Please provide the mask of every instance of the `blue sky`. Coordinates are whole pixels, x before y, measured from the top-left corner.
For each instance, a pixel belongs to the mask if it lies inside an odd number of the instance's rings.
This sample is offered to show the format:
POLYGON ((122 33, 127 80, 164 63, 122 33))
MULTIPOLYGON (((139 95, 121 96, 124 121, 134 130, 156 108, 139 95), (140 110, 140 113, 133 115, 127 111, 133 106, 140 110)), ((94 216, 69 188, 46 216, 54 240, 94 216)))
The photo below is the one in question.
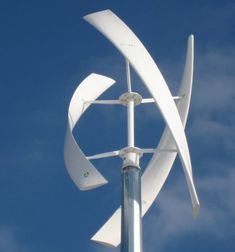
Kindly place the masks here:
MULTIPOLYGON (((46 1, 0 0, 0 7, 0 78, 1 96, 0 103, 1 119, 0 184, 0 252, 96 252, 119 251, 119 249, 105 248, 88 240, 112 213, 120 203, 120 169, 121 161, 117 158, 96 161, 95 166, 110 180, 109 184, 96 190, 81 193, 69 178, 64 165, 63 156, 63 147, 69 101, 77 85, 88 75, 93 72, 114 78, 118 83, 102 97, 107 98, 116 98, 126 89, 124 60, 114 47, 92 27, 81 18, 86 14, 109 8, 125 21, 131 27, 147 48, 162 72, 173 94, 179 86, 183 69, 187 38, 192 32, 195 36, 195 72, 191 108, 186 130, 192 159, 195 181, 201 203, 201 213, 197 220, 192 219, 190 200, 180 162, 177 159, 171 173, 162 191, 143 221, 144 250, 149 252, 182 251, 231 251, 235 249, 234 233, 235 209, 235 121, 234 117, 235 85, 235 17, 235 1, 172 1, 128 1, 80 1, 46 1)), ((120 148, 126 145, 126 116, 124 108, 97 106, 93 105, 88 111, 74 132, 84 152, 88 155, 120 148)), ((142 105, 137 108, 136 123, 136 142, 139 147, 155 147, 164 127, 162 119, 154 105, 142 105)), ((147 96, 147 92, 138 78, 132 70, 133 87, 147 96)), ((146 157, 141 162, 143 171, 150 157, 146 157)))

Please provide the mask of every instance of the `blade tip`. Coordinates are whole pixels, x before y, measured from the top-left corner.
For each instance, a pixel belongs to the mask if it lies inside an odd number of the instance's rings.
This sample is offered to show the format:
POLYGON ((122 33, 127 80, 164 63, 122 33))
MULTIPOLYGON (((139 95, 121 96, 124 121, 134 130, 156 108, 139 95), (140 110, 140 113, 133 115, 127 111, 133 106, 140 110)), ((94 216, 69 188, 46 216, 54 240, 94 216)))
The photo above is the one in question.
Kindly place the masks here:
POLYGON ((192 41, 193 43, 194 39, 194 34, 190 34, 188 37, 188 42, 192 41))
POLYGON ((92 77, 96 77, 105 79, 111 81, 109 82, 113 84, 117 82, 113 79, 109 77, 99 74, 95 73, 91 73, 90 76, 92 77))
POLYGON ((118 247, 113 244, 108 242, 102 241, 96 238, 95 237, 94 235, 91 239, 92 241, 107 247, 114 248, 118 247))
POLYGON ((82 186, 77 187, 81 190, 79 191, 86 191, 95 189, 102 186, 106 185, 108 182, 106 179, 104 182, 100 183, 92 184, 93 185, 88 185, 81 187, 82 186))
POLYGON ((195 219, 199 216, 200 208, 200 204, 198 204, 194 206, 193 209, 193 216, 195 219))
POLYGON ((84 20, 88 21, 90 16, 98 14, 108 13, 112 13, 113 12, 109 9, 104 9, 106 10, 103 10, 91 13, 87 14, 84 16, 83 17, 84 20))

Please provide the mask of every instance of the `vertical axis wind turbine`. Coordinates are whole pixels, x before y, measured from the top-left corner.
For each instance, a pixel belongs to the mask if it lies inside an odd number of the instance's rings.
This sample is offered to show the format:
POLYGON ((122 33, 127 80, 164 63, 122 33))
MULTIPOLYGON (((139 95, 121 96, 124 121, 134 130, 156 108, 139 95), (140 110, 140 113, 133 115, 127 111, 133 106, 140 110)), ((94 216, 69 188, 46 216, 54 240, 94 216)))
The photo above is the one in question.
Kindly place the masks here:
POLYGON ((198 214, 200 205, 194 185, 190 155, 184 130, 187 120, 191 96, 193 73, 194 43, 193 35, 189 35, 185 67, 181 84, 177 96, 173 96, 156 64, 142 43, 123 21, 110 10, 105 10, 87 15, 83 18, 104 35, 120 52, 124 56, 126 63, 127 85, 127 92, 123 94, 116 100, 96 100, 100 95, 115 83, 111 78, 96 74, 91 74, 78 86, 73 95, 68 109, 68 124, 65 141, 65 162, 69 175, 80 190, 89 190, 103 185, 108 182, 93 165, 89 160, 115 156, 119 156, 123 159, 122 174, 122 204, 91 239, 104 245, 116 247, 121 243, 121 252, 142 252, 142 218, 153 203, 166 180, 176 157, 179 154, 190 194, 194 217, 198 214), (127 146, 122 149, 90 156, 86 156, 79 147, 73 135, 73 130, 81 116, 91 104, 123 105, 127 107, 127 129, 128 133, 127 146), (142 149, 135 146, 134 131, 134 106, 146 103, 155 103, 161 114, 166 124, 163 134, 157 147, 142 149), (130 66, 134 69, 153 98, 144 98, 138 93, 132 91, 130 72, 130 66), (139 161, 142 155, 148 153, 154 153, 142 176, 139 161))

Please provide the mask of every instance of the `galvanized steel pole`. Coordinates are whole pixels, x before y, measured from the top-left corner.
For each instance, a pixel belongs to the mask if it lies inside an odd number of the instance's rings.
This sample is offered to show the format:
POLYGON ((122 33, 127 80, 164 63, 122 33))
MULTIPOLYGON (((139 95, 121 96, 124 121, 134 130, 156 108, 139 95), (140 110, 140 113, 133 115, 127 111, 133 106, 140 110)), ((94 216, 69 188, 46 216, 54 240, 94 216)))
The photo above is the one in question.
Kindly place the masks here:
POLYGON ((141 178, 140 174, 141 172, 139 167, 132 166, 128 166, 123 168, 122 173, 122 210, 121 233, 121 252, 142 252, 142 233, 141 212, 141 178))
POLYGON ((127 79, 128 93, 130 94, 129 98, 127 102, 127 123, 128 143, 127 152, 124 159, 122 171, 122 203, 121 226, 121 252, 142 252, 142 243, 141 202, 141 171, 139 167, 139 153, 135 152, 134 124, 134 107, 135 105, 134 98, 131 87, 130 68, 128 60, 126 60, 126 69, 127 79))

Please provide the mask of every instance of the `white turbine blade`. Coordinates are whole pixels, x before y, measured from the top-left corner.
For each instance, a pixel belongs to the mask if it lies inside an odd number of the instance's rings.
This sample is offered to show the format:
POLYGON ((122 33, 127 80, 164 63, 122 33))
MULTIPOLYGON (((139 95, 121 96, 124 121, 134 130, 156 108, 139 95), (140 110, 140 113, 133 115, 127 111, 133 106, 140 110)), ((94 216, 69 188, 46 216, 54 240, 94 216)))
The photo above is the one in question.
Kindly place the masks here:
POLYGON ((117 17, 114 13, 109 10, 105 10, 84 16, 84 19, 92 25, 103 34, 106 38, 110 40, 130 63, 144 83, 154 99, 167 125, 170 130, 176 144, 181 161, 184 167, 192 173, 191 162, 187 141, 179 114, 169 89, 163 77, 153 59, 140 41, 136 36, 122 20, 117 17))
POLYGON ((107 181, 91 163, 85 156, 77 144, 74 138, 72 133, 73 129, 81 116, 90 105, 83 102, 86 100, 95 100, 99 96, 107 89, 115 83, 115 81, 111 79, 101 75, 95 74, 91 74, 80 84, 74 93, 69 106, 68 115, 68 123, 65 141, 64 154, 65 162, 67 170, 73 182, 77 185, 80 190, 87 190, 92 189, 107 183, 107 181))
MULTIPOLYGON (((168 128, 166 127, 160 141, 155 153, 152 158, 142 177, 142 215, 143 217, 153 203, 161 189, 170 171, 178 152, 156 151, 165 149, 174 150, 176 146, 171 134, 168 128)), ((178 96, 183 98, 177 102, 177 106, 183 126, 185 127, 188 115, 189 106, 191 97, 192 84, 193 70, 193 45, 194 47, 193 38, 192 34, 189 38, 186 58, 186 62, 182 81, 178 92, 178 96)), ((118 224, 120 224, 121 220, 121 212, 117 217, 117 211, 116 214, 111 217, 92 238, 92 240, 99 242, 107 243, 114 246, 118 246, 120 243, 120 228, 118 228, 118 224), (112 237, 106 235, 111 232, 112 237)), ((193 204, 193 209, 194 215, 199 208, 199 203, 190 173, 186 172, 187 183, 188 183, 193 204)))
MULTIPOLYGON (((161 189, 170 171, 176 157, 177 153, 157 152, 153 156, 142 177, 142 198, 145 203, 142 207, 142 213, 145 214, 157 196, 161 189)), ((185 97, 177 102, 177 107, 182 121, 183 127, 185 127, 187 119, 191 97, 193 74, 194 48, 194 42, 193 35, 191 35, 188 40, 188 44, 185 67, 183 76, 180 88, 178 92, 178 96, 185 97)), ((198 199, 193 182, 192 174, 191 174, 190 170, 183 166, 192 202, 193 208, 193 213, 197 212, 199 208, 199 203, 198 199)), ((157 149, 175 149, 176 145, 168 128, 166 127, 157 149)))
POLYGON ((116 247, 120 244, 121 236, 121 208, 118 208, 114 213, 109 219, 101 228, 101 229, 90 239, 101 244, 104 245, 112 247, 116 247))

